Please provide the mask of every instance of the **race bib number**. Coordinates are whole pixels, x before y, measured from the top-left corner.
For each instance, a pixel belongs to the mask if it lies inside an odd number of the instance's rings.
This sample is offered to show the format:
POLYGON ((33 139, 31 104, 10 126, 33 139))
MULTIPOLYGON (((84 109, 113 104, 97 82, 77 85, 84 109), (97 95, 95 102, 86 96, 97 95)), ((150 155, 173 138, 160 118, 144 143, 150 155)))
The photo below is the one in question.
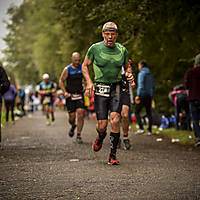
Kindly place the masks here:
POLYGON ((82 95, 80 94, 71 94, 71 100, 78 100, 82 99, 82 95))
POLYGON ((110 86, 108 85, 100 84, 96 84, 95 93, 97 95, 106 97, 110 97, 110 86))
POLYGON ((45 97, 43 101, 43 104, 47 104, 51 102, 51 98, 49 97, 45 97))

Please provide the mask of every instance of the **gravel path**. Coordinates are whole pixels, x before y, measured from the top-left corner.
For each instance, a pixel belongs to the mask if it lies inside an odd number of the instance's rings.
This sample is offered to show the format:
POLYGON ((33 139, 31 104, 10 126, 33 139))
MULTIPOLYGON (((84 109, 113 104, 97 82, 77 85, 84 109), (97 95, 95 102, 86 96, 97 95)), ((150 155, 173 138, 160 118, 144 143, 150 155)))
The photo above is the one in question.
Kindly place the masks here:
POLYGON ((137 136, 130 132, 130 137, 133 148, 129 151, 118 149, 119 166, 111 166, 107 164, 109 151, 109 137, 106 137, 102 150, 96 154, 92 150, 92 142, 96 137, 95 124, 96 120, 85 120, 85 123, 82 136, 84 143, 80 144, 74 143, 74 138, 69 138, 67 133, 69 129, 66 113, 57 110, 56 115, 56 123, 51 126, 46 126, 44 116, 39 112, 27 116, 17 121, 14 125, 10 124, 6 127, 2 129, 2 147, 0 151, 0 200, 37 200, 48 199, 53 200, 58 199, 69 200, 83 199, 90 200, 106 200, 110 199, 117 200, 196 200, 200 199, 200 150, 192 147, 173 144, 166 139, 160 142, 156 142, 156 136, 137 136))

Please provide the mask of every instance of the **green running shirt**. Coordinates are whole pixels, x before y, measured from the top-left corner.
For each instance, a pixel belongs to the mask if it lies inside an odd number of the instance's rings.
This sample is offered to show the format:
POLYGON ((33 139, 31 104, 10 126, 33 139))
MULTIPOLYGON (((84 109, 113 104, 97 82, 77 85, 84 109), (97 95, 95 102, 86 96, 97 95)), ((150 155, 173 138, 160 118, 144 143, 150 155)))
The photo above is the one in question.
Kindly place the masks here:
POLYGON ((87 54, 86 55, 93 63, 94 72, 95 76, 95 82, 110 83, 114 83, 119 82, 122 78, 121 74, 121 70, 123 65, 128 64, 129 58, 127 49, 119 43, 116 43, 116 45, 114 48, 108 47, 105 45, 103 41, 102 41, 92 45, 88 50, 87 54))

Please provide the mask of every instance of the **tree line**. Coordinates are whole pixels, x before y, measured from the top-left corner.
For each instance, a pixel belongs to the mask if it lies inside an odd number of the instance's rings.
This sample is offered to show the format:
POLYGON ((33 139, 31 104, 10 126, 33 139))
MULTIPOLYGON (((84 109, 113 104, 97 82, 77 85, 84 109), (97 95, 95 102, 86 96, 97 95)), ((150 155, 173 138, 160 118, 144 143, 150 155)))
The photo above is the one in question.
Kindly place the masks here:
POLYGON ((24 0, 19 7, 11 5, 7 12, 11 18, 7 25, 9 32, 4 39, 8 46, 4 53, 9 64, 9 70, 16 74, 17 78, 21 84, 39 84, 42 74, 48 72, 52 80, 57 82, 64 67, 70 63, 70 59, 72 52, 77 51, 81 53, 83 59, 89 46, 93 43, 102 40, 101 33, 102 25, 108 21, 113 21, 118 25, 119 31, 118 41, 128 48, 130 58, 134 61, 135 71, 137 75, 137 63, 141 60, 145 60, 150 68, 155 77, 156 83, 156 94, 155 98, 157 107, 160 112, 168 112, 170 107, 168 96, 169 91, 177 84, 183 83, 183 77, 187 68, 193 65, 193 59, 196 54, 200 52, 200 29, 199 25, 200 17, 200 2, 197 0, 168 0, 164 1, 160 0, 121 0, 117 1, 109 0, 73 0, 69 1, 63 0, 24 0))

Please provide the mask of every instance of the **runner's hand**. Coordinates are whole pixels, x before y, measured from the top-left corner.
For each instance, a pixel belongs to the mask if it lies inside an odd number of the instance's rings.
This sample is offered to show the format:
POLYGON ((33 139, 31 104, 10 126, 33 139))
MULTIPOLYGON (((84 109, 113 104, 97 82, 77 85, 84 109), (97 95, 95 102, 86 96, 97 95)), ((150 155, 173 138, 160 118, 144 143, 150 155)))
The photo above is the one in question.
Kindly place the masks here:
POLYGON ((135 97, 135 102, 136 104, 140 104, 140 97, 138 96, 135 97))
POLYGON ((131 85, 132 90, 134 88, 135 88, 136 85, 134 80, 130 83, 131 85))
POLYGON ((66 92, 64 94, 65 98, 68 98, 72 95, 70 93, 66 92))
POLYGON ((88 83, 86 87, 85 94, 85 96, 91 97, 92 91, 93 89, 94 91, 94 85, 91 81, 91 83, 88 83))
POLYGON ((134 77, 132 73, 128 72, 125 73, 125 74, 128 81, 131 85, 132 88, 134 88, 136 84, 135 85, 134 78, 134 77))

